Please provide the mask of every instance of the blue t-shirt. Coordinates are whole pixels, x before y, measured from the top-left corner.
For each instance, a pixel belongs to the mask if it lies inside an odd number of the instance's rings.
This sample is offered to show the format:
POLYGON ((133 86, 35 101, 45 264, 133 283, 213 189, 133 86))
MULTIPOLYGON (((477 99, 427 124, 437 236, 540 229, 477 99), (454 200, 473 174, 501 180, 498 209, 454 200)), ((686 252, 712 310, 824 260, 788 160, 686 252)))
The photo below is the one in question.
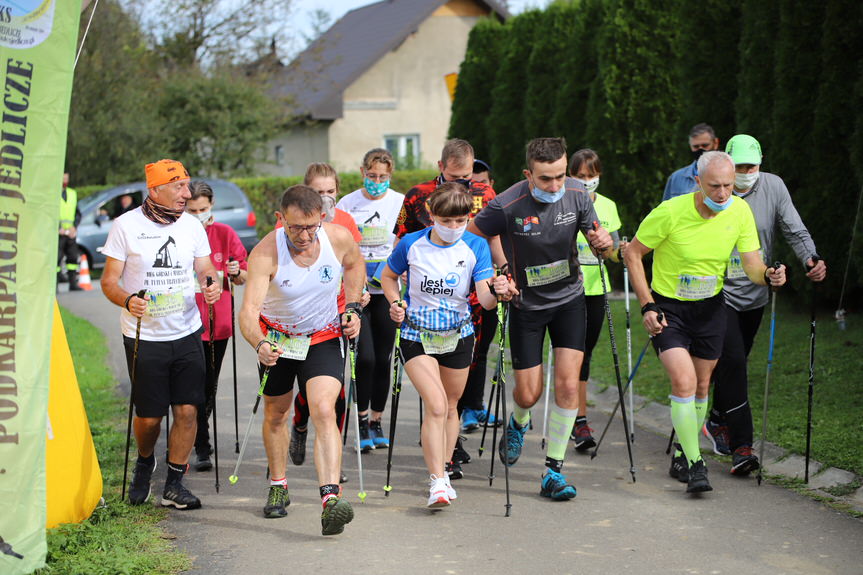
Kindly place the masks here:
POLYGON ((697 183, 694 178, 697 174, 697 161, 693 163, 675 171, 669 177, 666 184, 663 197, 663 201, 682 195, 690 193, 697 189, 697 183))
MULTIPOLYGON (((471 283, 489 279, 494 274, 488 242, 484 239, 466 231, 457 242, 447 246, 439 245, 430 241, 431 228, 404 235, 386 262, 391 271, 399 275, 407 271, 406 315, 410 322, 424 330, 435 331, 448 331, 460 328, 462 338, 473 334, 468 297, 471 290, 471 283)), ((401 338, 413 341, 421 341, 419 332, 406 322, 402 325, 401 338)))

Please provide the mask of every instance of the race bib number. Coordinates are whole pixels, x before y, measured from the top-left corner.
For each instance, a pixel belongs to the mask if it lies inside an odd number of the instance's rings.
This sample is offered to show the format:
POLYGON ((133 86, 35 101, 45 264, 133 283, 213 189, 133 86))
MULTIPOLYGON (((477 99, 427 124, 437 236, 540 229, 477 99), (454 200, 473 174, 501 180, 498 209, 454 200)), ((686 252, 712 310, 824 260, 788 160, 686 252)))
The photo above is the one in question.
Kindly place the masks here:
POLYGON ((717 276, 701 276, 681 275, 678 279, 678 286, 675 294, 678 298, 695 300, 708 298, 714 295, 717 283, 717 276))
POLYGON ((445 354, 454 351, 460 339, 461 330, 460 329, 450 333, 430 332, 420 331, 421 343, 426 354, 433 355, 445 354))
POLYGON ((570 276, 570 272, 569 261, 565 259, 547 264, 536 266, 527 267, 525 271, 527 279, 527 286, 534 287, 550 284, 570 276))
POLYGON ((588 243, 577 242, 579 264, 585 266, 594 266, 599 265, 599 261, 592 251, 588 243))
POLYGON ((726 277, 729 279, 737 279, 746 277, 746 275, 742 265, 742 259, 736 248, 735 248, 731 255, 726 271, 726 277))
MULTIPOLYGON (((196 274, 194 274, 194 283, 195 293, 201 293, 201 287, 196 274)), ((217 280, 213 280, 220 285, 223 285, 224 271, 217 271, 217 280)))
POLYGON ((150 317, 159 318, 185 312, 185 303, 182 290, 159 293, 152 292, 148 293, 148 300, 147 313, 150 317))
POLYGON ((282 349, 280 357, 288 359, 297 360, 301 361, 306 359, 311 342, 311 336, 290 336, 272 328, 268 328, 267 338, 282 349))
POLYGON ((391 230, 384 227, 364 225, 361 229, 362 238, 360 242, 360 246, 376 246, 386 244, 391 230))

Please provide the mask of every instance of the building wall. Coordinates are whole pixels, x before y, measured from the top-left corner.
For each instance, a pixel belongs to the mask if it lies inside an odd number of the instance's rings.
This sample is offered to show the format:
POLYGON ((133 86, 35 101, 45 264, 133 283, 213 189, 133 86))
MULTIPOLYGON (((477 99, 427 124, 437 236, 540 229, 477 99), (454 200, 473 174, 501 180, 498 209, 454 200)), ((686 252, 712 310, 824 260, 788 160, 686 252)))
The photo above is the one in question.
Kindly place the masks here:
POLYGON ((329 154, 329 128, 330 122, 320 122, 315 124, 299 126, 279 136, 268 143, 266 150, 266 162, 257 164, 257 171, 258 175, 279 176, 304 176, 307 165, 313 162, 327 161, 329 154), (281 163, 277 162, 276 151, 277 146, 281 146, 281 163))
POLYGON ((437 10, 395 50, 387 54, 344 91, 344 116, 334 121, 329 134, 329 160, 339 171, 357 170, 365 152, 374 147, 384 147, 384 136, 418 134, 421 164, 425 167, 435 165, 448 132, 451 110, 451 103, 445 80, 446 74, 457 73, 465 54, 469 32, 481 16, 487 13, 481 6, 471 0, 453 0, 437 10))

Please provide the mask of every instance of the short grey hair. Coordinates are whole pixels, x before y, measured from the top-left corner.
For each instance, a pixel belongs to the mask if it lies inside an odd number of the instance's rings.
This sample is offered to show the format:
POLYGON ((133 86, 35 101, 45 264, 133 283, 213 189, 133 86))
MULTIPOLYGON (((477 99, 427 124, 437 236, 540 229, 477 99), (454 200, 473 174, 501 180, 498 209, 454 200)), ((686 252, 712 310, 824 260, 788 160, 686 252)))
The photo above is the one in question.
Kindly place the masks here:
POLYGON ((733 171, 735 167, 734 162, 730 154, 720 151, 709 151, 703 153, 699 158, 697 162, 697 170, 699 175, 703 174, 710 165, 717 162, 726 161, 730 164, 733 171))

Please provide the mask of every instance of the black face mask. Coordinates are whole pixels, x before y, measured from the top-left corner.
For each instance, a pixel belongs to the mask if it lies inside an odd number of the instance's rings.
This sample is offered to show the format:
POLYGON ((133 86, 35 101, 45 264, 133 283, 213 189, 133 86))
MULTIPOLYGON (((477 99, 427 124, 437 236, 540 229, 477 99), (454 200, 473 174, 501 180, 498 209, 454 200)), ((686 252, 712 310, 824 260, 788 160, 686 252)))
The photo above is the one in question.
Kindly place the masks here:
POLYGON ((699 149, 692 151, 693 159, 693 161, 697 161, 707 150, 706 150, 699 148, 699 149))
POLYGON ((471 180, 469 179, 457 179, 452 181, 454 183, 460 184, 469 190, 470 188, 471 180))

